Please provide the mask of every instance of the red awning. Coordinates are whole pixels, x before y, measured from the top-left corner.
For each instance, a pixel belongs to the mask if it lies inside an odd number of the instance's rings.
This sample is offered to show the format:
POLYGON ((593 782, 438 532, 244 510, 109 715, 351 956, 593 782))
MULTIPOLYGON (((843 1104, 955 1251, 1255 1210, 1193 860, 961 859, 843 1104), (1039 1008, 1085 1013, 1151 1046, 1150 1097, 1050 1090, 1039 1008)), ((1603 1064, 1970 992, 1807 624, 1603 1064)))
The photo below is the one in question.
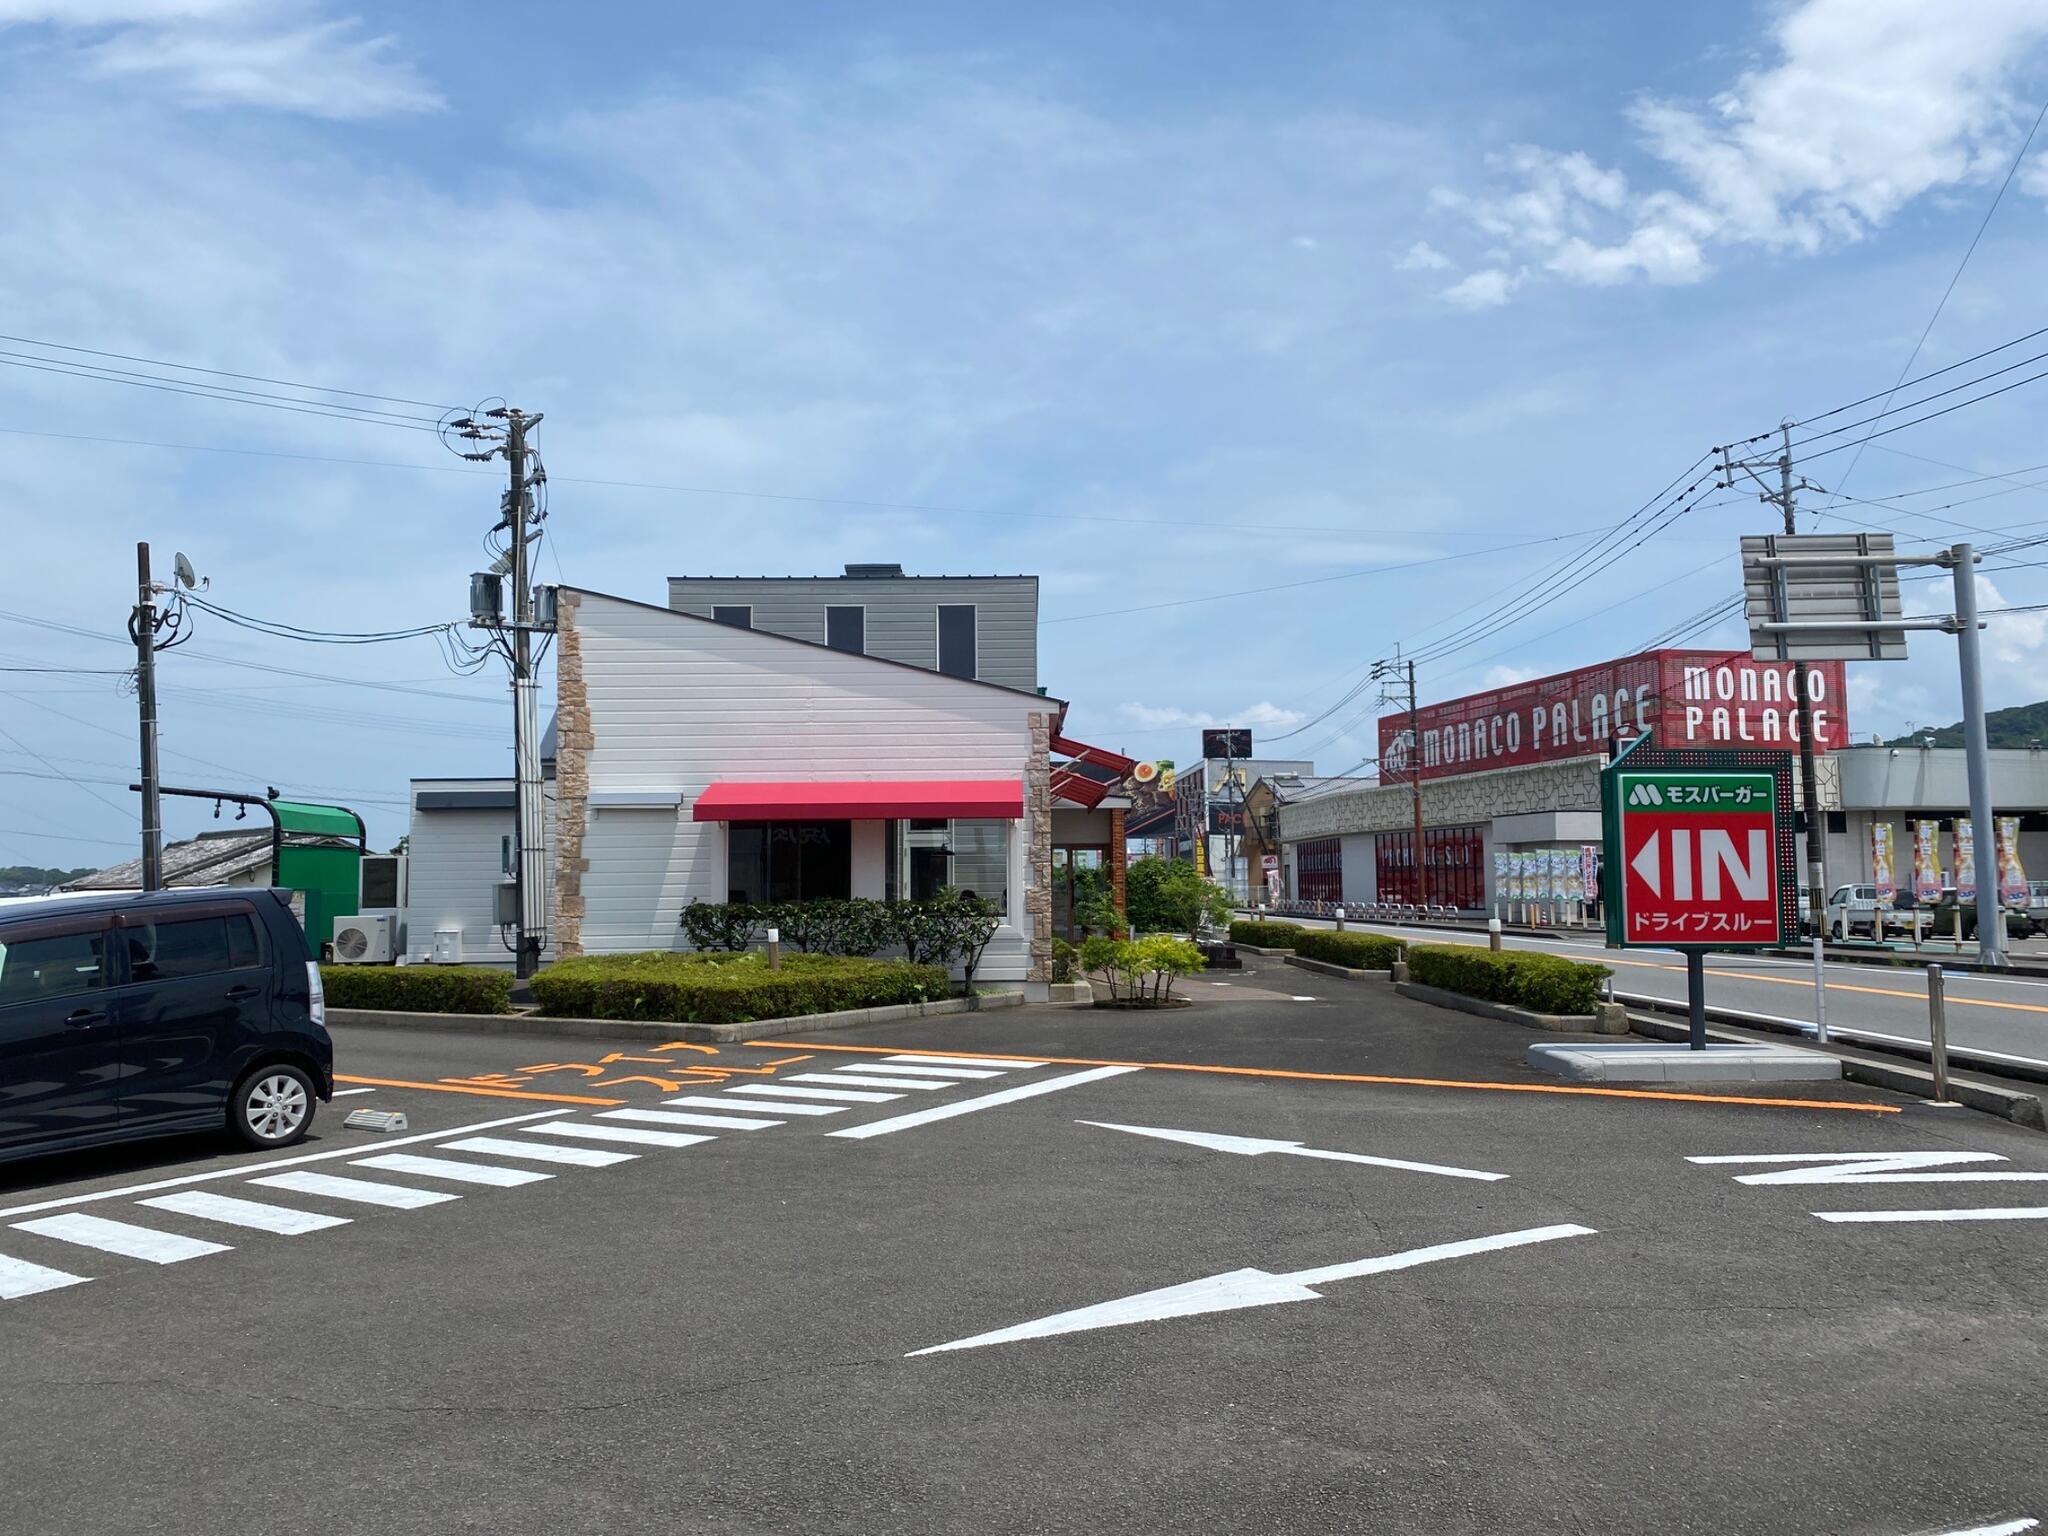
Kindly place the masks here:
POLYGON ((693 821, 934 818, 1019 819, 1025 814, 1022 779, 989 780, 912 780, 725 782, 711 783, 697 798, 692 811, 693 821))

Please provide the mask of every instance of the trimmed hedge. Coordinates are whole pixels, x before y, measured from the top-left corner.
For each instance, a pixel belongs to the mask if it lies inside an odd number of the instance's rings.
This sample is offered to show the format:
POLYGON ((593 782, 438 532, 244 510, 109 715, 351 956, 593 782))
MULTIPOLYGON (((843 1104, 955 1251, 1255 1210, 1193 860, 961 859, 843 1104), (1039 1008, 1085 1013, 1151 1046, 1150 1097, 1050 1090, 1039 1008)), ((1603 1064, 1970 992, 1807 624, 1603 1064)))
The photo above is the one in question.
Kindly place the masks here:
POLYGON ((1601 983, 1613 973, 1605 966, 1574 962, 1557 955, 1526 951, 1493 951, 1473 946, 1415 946, 1408 953, 1409 977, 1414 982, 1473 997, 1507 1004, 1534 1012, 1555 1015, 1590 1015, 1600 998, 1601 983))
POLYGON ((714 1023, 733 1023, 942 999, 950 993, 949 977, 942 967, 898 961, 785 953, 780 969, 770 969, 763 954, 656 952, 571 958, 548 967, 533 976, 534 994, 544 1013, 562 1017, 714 1023))
POLYGON ((1303 929, 1292 946, 1298 956, 1358 969, 1386 971, 1407 952, 1404 941, 1376 934, 1303 929))
POLYGON ((514 978, 511 971, 472 967, 422 965, 392 966, 322 965, 322 982, 328 1006, 336 1008, 444 1013, 499 1014, 507 1013, 514 978))
POLYGON ((1232 921, 1229 927, 1229 937, 1232 942, 1258 947, 1285 949, 1294 948, 1296 939, 1305 931, 1300 925, 1282 922, 1240 919, 1232 921))

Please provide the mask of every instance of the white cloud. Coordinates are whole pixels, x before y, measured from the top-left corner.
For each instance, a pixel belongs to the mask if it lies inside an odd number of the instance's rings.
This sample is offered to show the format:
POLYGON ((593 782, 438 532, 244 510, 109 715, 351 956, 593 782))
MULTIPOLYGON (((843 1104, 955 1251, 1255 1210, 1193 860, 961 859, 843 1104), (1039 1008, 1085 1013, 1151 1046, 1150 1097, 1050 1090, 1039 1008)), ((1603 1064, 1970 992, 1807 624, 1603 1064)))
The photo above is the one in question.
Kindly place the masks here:
MULTIPOLYGON (((1745 247, 1809 254, 1866 237, 1922 195, 1993 182, 2003 174, 2026 126, 2014 86, 2048 34, 2048 7, 2035 0, 1979 0, 1964 6, 1929 6, 1922 0, 1807 0, 1784 11, 1771 30, 1771 57, 1704 103, 1642 97, 1626 113, 1653 171, 1639 190, 1619 171, 1583 154, 1520 144, 1494 160, 1499 184, 1477 195, 1441 190, 1433 205, 1461 215, 1490 240, 1533 265, 1580 284, 1691 283, 1707 275, 1715 249, 1745 247)), ((1480 308, 1505 301, 1498 270, 1482 270, 1444 293, 1452 301, 1480 308)), ((2022 184, 2038 194, 2048 192, 2048 174, 2037 170, 2022 184)))
POLYGON ((1396 270, 1413 271, 1431 271, 1448 269, 1452 264, 1450 258, 1424 241, 1416 241, 1394 264, 1396 270))
POLYGON ((1498 269, 1484 269, 1472 273, 1444 290, 1441 296, 1451 303, 1473 311, 1503 306, 1517 284, 1517 279, 1498 269))
POLYGON ((1191 728, 1248 727, 1253 729, 1291 727, 1305 718, 1301 711, 1286 708, 1264 701, 1251 704, 1226 716, 1174 706, 1158 706, 1132 701, 1119 705, 1119 713, 1124 722, 1138 728, 1157 729, 1180 727, 1191 728))
POLYGON ((387 35, 364 35, 360 18, 328 16, 315 0, 0 0, 0 27, 40 26, 50 30, 57 45, 50 56, 89 79, 157 86, 184 104, 205 107, 252 107, 338 120, 364 120, 436 110, 445 103, 387 35))

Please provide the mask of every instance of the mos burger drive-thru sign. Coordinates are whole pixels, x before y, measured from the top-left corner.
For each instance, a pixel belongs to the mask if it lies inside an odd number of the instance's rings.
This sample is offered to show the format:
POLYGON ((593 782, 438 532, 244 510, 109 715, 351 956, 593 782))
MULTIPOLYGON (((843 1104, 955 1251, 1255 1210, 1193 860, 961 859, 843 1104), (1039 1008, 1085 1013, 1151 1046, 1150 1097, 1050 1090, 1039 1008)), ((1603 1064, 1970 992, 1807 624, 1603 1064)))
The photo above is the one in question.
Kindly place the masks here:
MULTIPOLYGON (((1428 779, 1589 755, 1605 750, 1615 739, 1653 735, 1660 747, 1793 749, 1797 743, 1793 663, 1756 661, 1746 652, 1659 650, 1421 707, 1414 735, 1407 713, 1382 716, 1378 725, 1381 763, 1399 773, 1411 771, 1413 752, 1420 752, 1419 777, 1428 779)), ((1816 750, 1825 751, 1847 741, 1846 688, 1843 662, 1808 662, 1816 750)))
POLYGON ((1624 946, 1775 947, 1784 934, 1776 777, 1771 771, 1680 771, 1618 767, 1609 790, 1615 870, 1608 916, 1610 942, 1624 946))

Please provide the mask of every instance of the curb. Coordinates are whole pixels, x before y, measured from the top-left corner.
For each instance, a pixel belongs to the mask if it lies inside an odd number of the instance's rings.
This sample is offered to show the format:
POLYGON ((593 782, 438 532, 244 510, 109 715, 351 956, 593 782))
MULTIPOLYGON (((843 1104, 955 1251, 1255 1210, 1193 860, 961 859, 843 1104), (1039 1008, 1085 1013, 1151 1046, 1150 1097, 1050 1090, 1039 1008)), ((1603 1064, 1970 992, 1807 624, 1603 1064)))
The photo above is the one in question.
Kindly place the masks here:
MULTIPOLYGON (((1563 1016, 1540 1014, 1489 1000, 1474 998, 1406 980, 1396 983, 1396 989, 1401 995, 1439 1007, 1556 1033, 1601 1034, 1624 1034, 1629 1031, 1625 1010, 1615 1009, 1613 1014, 1598 1013, 1584 1016, 1563 1016)), ((1598 1005, 1604 1010, 1613 1005, 1598 1005)))
MULTIPOLYGON (((2048 1131, 2048 1111, 2039 1097, 1950 1074, 1950 1098, 1964 1106, 2036 1131, 2048 1131)), ((1803 1048, 1841 1061, 1844 1080, 1881 1088, 1932 1102, 1933 1078, 1932 1071, 1848 1053, 1808 1041, 1803 1048)), ((1629 1016, 1632 1032, 1649 1038, 1676 1041, 1689 1038, 1688 1026, 1661 1017, 1633 1013, 1629 1016)), ((1709 1028, 1708 1039, 1720 1043, 1751 1043, 1744 1035, 1709 1028)))
MULTIPOLYGON (((535 1013, 496 1015, 452 1014, 330 1008, 327 1013, 330 1023, 364 1028, 421 1029, 490 1034, 679 1040, 695 1042, 737 1043, 781 1033, 849 1029, 907 1019, 943 1016, 971 1011, 968 998, 953 999, 726 1024, 551 1017, 535 1013)), ((1021 1006, 1025 1000, 1020 992, 981 997, 979 1012, 1021 1006)))
POLYGON ((1285 956, 1285 963, 1319 974, 1348 978, 1387 981, 1391 979, 1391 971, 1347 967, 1337 963, 1297 955, 1290 951, 1273 950, 1260 953, 1285 956))

